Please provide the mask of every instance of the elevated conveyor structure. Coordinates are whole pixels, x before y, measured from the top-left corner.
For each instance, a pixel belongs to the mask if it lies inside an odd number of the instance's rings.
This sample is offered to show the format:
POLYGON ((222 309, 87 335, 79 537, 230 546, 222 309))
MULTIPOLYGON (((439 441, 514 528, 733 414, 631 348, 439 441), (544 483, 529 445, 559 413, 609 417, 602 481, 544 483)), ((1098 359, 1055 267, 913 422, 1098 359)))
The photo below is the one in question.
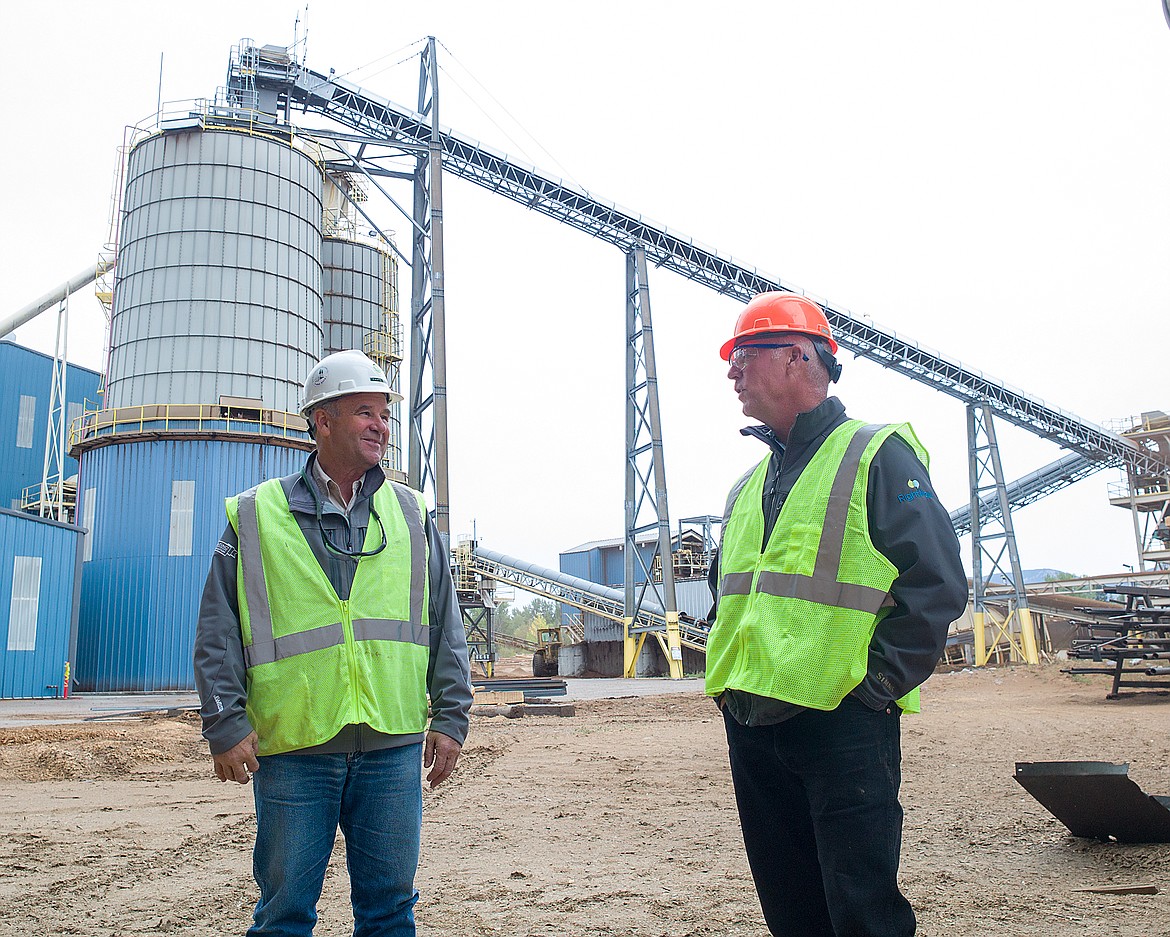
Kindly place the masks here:
MULTIPOLYGON (((619 623, 625 620, 625 590, 608 587, 506 555, 477 545, 468 560, 470 571, 488 579, 511 584, 528 592, 590 612, 619 623)), ((640 614, 631 628, 632 633, 664 634, 666 627, 665 613, 661 606, 647 600, 642 603, 640 614)), ((707 637, 707 624, 682 613, 679 624, 682 645, 705 653, 707 637)))
MULTIPOLYGON (((325 115, 359 133, 348 137, 367 151, 370 144, 418 150, 438 142, 445 170, 626 251, 640 246, 649 262, 745 302, 761 290, 805 291, 720 253, 688 237, 597 197, 578 186, 539 171, 446 128, 435 131, 426 117, 371 93, 339 77, 321 74, 294 63, 257 74, 257 87, 274 90, 290 109, 293 105, 325 115)), ((1051 472, 1045 482, 1016 483, 1012 488, 1023 505, 1085 477, 1089 470, 1122 465, 1142 474, 1165 474, 1170 464, 1161 456, 1095 424, 1046 403, 892 331, 887 331, 819 297, 811 297, 823 305, 838 343, 855 354, 967 403, 985 401, 998 417, 1083 456, 1083 472, 1051 472)), ((376 165, 366 167, 371 174, 398 175, 376 165)))
MULTIPOLYGON (((1013 508, 1027 505, 1110 466, 1119 467, 1122 463, 1117 460, 1096 461, 1080 453, 1070 453, 1018 479, 1006 487, 1009 501, 1013 508)), ((951 512, 950 517, 956 533, 961 536, 971 531, 971 506, 967 504, 951 512)), ((981 499, 979 511, 982 517, 997 519, 1000 515, 1000 508, 996 498, 981 499)))

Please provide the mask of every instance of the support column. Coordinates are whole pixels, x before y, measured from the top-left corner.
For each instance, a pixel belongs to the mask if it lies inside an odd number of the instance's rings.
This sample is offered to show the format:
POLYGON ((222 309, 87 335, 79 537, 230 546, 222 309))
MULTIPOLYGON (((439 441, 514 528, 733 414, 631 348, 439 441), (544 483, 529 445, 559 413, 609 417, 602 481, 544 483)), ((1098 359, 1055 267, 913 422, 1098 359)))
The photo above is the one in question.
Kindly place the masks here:
POLYGON ((48 423, 45 444, 43 467, 38 499, 40 516, 66 522, 73 522, 66 514, 64 491, 64 471, 67 448, 67 367, 68 317, 69 298, 66 294, 59 302, 55 346, 48 411, 48 423))
POLYGON ((636 661, 647 633, 653 631, 666 657, 671 679, 683 678, 681 642, 674 581, 674 571, 650 305, 644 249, 636 247, 627 253, 626 276, 626 380, 625 571, 624 670, 626 677, 636 676, 636 661), (665 635, 662 628, 639 623, 640 612, 647 593, 665 610, 665 635), (656 530, 655 546, 648 559, 643 557, 638 544, 642 535, 656 530), (661 582, 655 582, 655 570, 660 570, 661 582))
POLYGON ((447 425, 444 272, 442 205, 442 161, 435 39, 430 37, 421 58, 418 103, 418 112, 430 119, 430 138, 427 150, 416 157, 413 201, 409 445, 408 478, 411 486, 426 493, 429 487, 434 499, 436 525, 445 544, 450 548, 447 425))
POLYGON ((991 406, 986 400, 967 404, 971 520, 975 665, 984 666, 997 646, 1006 641, 1011 659, 1031 664, 1039 663, 1035 632, 1029 608, 994 427, 991 406), (997 573, 1006 582, 1007 590, 1000 594, 1008 614, 1001 616, 988 608, 986 589, 992 577, 997 573), (982 517, 979 510, 981 502, 994 497, 999 509, 999 519, 982 517))

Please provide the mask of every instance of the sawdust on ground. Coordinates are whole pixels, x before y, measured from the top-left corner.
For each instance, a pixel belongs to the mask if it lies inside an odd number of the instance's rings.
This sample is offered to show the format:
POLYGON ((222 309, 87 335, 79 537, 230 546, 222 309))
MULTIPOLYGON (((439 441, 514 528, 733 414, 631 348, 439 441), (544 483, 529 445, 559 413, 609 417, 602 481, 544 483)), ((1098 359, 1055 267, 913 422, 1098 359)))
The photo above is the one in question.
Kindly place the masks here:
MULTIPOLYGON (((710 702, 699 696, 677 695, 577 703, 575 717, 474 717, 471 736, 454 779, 426 798, 418 933, 435 937, 592 934, 631 937, 765 936, 744 856, 730 787, 722 726, 710 702)), ((924 690, 925 712, 904 721, 904 888, 918 911, 921 935, 1170 936, 1170 845, 1118 845, 1075 839, 1012 780, 1015 761, 1099 760, 1131 762, 1131 776, 1149 793, 1170 794, 1170 694, 1146 692, 1107 702, 1105 678, 1069 677, 1053 666, 936 674, 924 690), (1157 895, 1103 895, 1078 891, 1086 886, 1155 884, 1157 895)), ((214 782, 194 717, 186 716, 0 730, 0 807, 5 835, 0 846, 0 937, 244 934, 256 895, 249 871, 253 818, 250 789, 214 782)), ((320 906, 319 935, 351 933, 343 844, 338 842, 320 906)))

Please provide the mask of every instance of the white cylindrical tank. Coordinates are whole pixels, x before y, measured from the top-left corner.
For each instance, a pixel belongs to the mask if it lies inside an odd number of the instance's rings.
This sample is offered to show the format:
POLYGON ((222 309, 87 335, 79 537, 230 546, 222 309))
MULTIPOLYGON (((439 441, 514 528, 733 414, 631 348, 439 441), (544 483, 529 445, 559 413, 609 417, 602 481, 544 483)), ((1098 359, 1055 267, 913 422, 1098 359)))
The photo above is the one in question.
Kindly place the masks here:
POLYGON ((226 130, 188 129, 158 133, 140 142, 129 155, 112 319, 106 407, 123 407, 150 404, 217 404, 222 397, 261 399, 265 408, 296 413, 304 377, 322 355, 321 232, 323 174, 314 158, 280 139, 226 130))
MULTIPOLYGON (((374 245, 338 237, 325 237, 322 242, 322 265, 324 354, 351 349, 364 350, 385 369, 390 389, 400 395, 401 338, 397 312, 397 271, 395 257, 374 245)), ((391 430, 387 461, 392 469, 401 469, 401 402, 391 404, 391 430)))

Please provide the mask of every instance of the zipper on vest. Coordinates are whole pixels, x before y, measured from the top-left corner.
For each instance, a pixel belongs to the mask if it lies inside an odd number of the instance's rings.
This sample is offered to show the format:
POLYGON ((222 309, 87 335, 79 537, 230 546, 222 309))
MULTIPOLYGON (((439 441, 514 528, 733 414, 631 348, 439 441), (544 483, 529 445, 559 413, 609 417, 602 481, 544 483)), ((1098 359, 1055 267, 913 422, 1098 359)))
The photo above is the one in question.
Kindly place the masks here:
POLYGON ((351 695, 351 705, 354 721, 359 724, 364 721, 364 714, 361 710, 359 687, 359 679, 356 650, 356 641, 354 635, 350 604, 348 600, 340 601, 340 607, 342 614, 342 622, 348 666, 350 675, 351 695))

